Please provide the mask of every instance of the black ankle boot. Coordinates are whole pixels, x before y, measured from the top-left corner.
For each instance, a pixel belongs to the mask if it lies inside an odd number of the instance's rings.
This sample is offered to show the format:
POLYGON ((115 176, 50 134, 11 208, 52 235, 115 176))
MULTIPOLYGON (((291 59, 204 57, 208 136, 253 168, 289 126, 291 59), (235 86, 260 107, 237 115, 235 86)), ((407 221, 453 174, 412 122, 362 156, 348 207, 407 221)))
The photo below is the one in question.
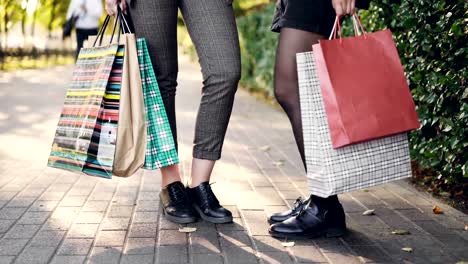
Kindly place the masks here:
POLYGON ((205 182, 194 188, 189 188, 190 195, 193 206, 200 216, 203 219, 209 222, 219 224, 224 223, 228 223, 232 222, 232 215, 230 211, 222 207, 213 192, 209 183, 205 182))
POLYGON ((198 218, 197 213, 193 209, 184 185, 180 181, 169 184, 166 188, 161 190, 160 195, 160 199, 163 206, 163 212, 167 219, 173 222, 180 224, 184 224, 196 222, 198 218))
POLYGON ((305 200, 300 197, 298 198, 297 198, 293 206, 293 208, 287 211, 281 213, 277 213, 273 214, 269 217, 268 221, 270 224, 279 223, 284 221, 292 217, 297 215, 303 208, 303 207, 307 206, 310 200, 310 199, 305 200))
POLYGON ((326 237, 342 237, 346 232, 346 224, 344 211, 342 206, 337 199, 333 198, 325 202, 322 200, 314 204, 313 197, 312 198, 308 205, 301 210, 298 215, 292 217, 280 223, 274 224, 271 226, 269 232, 273 237, 282 238, 313 238, 325 236, 326 237))

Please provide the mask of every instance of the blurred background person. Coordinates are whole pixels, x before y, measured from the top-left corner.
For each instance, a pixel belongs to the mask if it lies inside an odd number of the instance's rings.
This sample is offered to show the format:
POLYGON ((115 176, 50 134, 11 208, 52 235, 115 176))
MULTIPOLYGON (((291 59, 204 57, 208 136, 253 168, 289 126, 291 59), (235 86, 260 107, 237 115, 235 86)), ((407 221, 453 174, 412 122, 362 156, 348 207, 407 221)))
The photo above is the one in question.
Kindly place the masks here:
POLYGON ((98 31, 100 17, 102 16, 103 12, 103 8, 102 1, 98 0, 71 0, 68 8, 67 15, 67 21, 74 23, 74 27, 76 28, 76 39, 77 43, 75 56, 77 57, 80 50, 83 46, 84 41, 90 36, 97 35, 98 31))

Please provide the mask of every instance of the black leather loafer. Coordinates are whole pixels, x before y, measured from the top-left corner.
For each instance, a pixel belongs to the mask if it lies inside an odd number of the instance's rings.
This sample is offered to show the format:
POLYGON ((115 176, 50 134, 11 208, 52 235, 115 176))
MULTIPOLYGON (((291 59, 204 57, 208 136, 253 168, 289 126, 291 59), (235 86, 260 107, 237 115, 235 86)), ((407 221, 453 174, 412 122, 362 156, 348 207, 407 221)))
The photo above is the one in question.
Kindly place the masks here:
POLYGON ((342 205, 338 202, 322 207, 326 208, 320 208, 311 201, 308 206, 304 207, 298 214, 280 223, 273 224, 270 228, 269 232, 271 236, 279 238, 302 238, 331 237, 340 237, 346 234, 346 224, 344 211, 342 205))
POLYGON ((292 217, 297 215, 303 208, 304 207, 308 205, 310 199, 305 200, 301 197, 297 198, 293 206, 290 210, 280 213, 276 213, 271 215, 268 219, 269 224, 279 223, 284 221, 292 217))
POLYGON ((189 199, 185 186, 180 182, 175 182, 170 184, 165 188, 161 190, 160 195, 160 199, 163 206, 163 213, 167 219, 173 222, 180 224, 186 224, 196 222, 198 219, 198 215, 194 210, 189 199))
POLYGON ((193 206, 203 220, 213 223, 220 224, 233 222, 232 213, 228 210, 222 207, 219 202, 212 190, 210 184, 207 182, 205 182, 194 188, 189 188, 189 192, 193 206))

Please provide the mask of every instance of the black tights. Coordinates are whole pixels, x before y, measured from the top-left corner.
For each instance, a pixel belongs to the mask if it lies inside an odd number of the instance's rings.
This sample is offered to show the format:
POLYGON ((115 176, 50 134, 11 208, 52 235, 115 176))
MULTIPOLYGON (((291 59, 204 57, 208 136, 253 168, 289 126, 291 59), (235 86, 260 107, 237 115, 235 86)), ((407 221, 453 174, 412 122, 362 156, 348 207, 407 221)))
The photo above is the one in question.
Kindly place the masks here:
MULTIPOLYGON (((291 123, 296 143, 300 153, 305 169, 307 170, 306 166, 304 148, 302 129, 302 124, 300 108, 296 58, 296 53, 306 52, 312 50, 312 45, 318 43, 318 40, 325 37, 315 33, 289 28, 282 28, 279 37, 279 42, 276 55, 274 86, 275 97, 286 113, 291 123)), ((322 199, 312 195, 313 200, 319 203, 323 200, 333 200, 337 199, 336 195, 326 199, 322 199)))

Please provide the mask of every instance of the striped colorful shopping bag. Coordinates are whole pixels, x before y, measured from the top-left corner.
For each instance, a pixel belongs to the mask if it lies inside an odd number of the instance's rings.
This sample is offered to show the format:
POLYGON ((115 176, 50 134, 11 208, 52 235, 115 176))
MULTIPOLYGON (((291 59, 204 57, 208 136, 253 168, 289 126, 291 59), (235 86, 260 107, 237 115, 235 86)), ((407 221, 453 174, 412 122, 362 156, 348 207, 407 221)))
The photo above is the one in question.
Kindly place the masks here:
POLYGON ((147 169, 153 170, 179 163, 178 155, 167 116, 154 71, 148 51, 145 39, 139 38, 137 41, 138 59, 140 66, 140 71, 142 82, 146 115, 147 123, 148 135, 144 168, 147 169))
POLYGON ((118 119, 118 114, 120 94, 120 81, 121 77, 124 47, 115 44, 106 46, 86 48, 81 49, 67 93, 63 108, 57 127, 48 162, 48 166, 74 171, 82 172, 91 175, 109 178, 112 176, 112 166, 115 149, 115 143, 118 119))

